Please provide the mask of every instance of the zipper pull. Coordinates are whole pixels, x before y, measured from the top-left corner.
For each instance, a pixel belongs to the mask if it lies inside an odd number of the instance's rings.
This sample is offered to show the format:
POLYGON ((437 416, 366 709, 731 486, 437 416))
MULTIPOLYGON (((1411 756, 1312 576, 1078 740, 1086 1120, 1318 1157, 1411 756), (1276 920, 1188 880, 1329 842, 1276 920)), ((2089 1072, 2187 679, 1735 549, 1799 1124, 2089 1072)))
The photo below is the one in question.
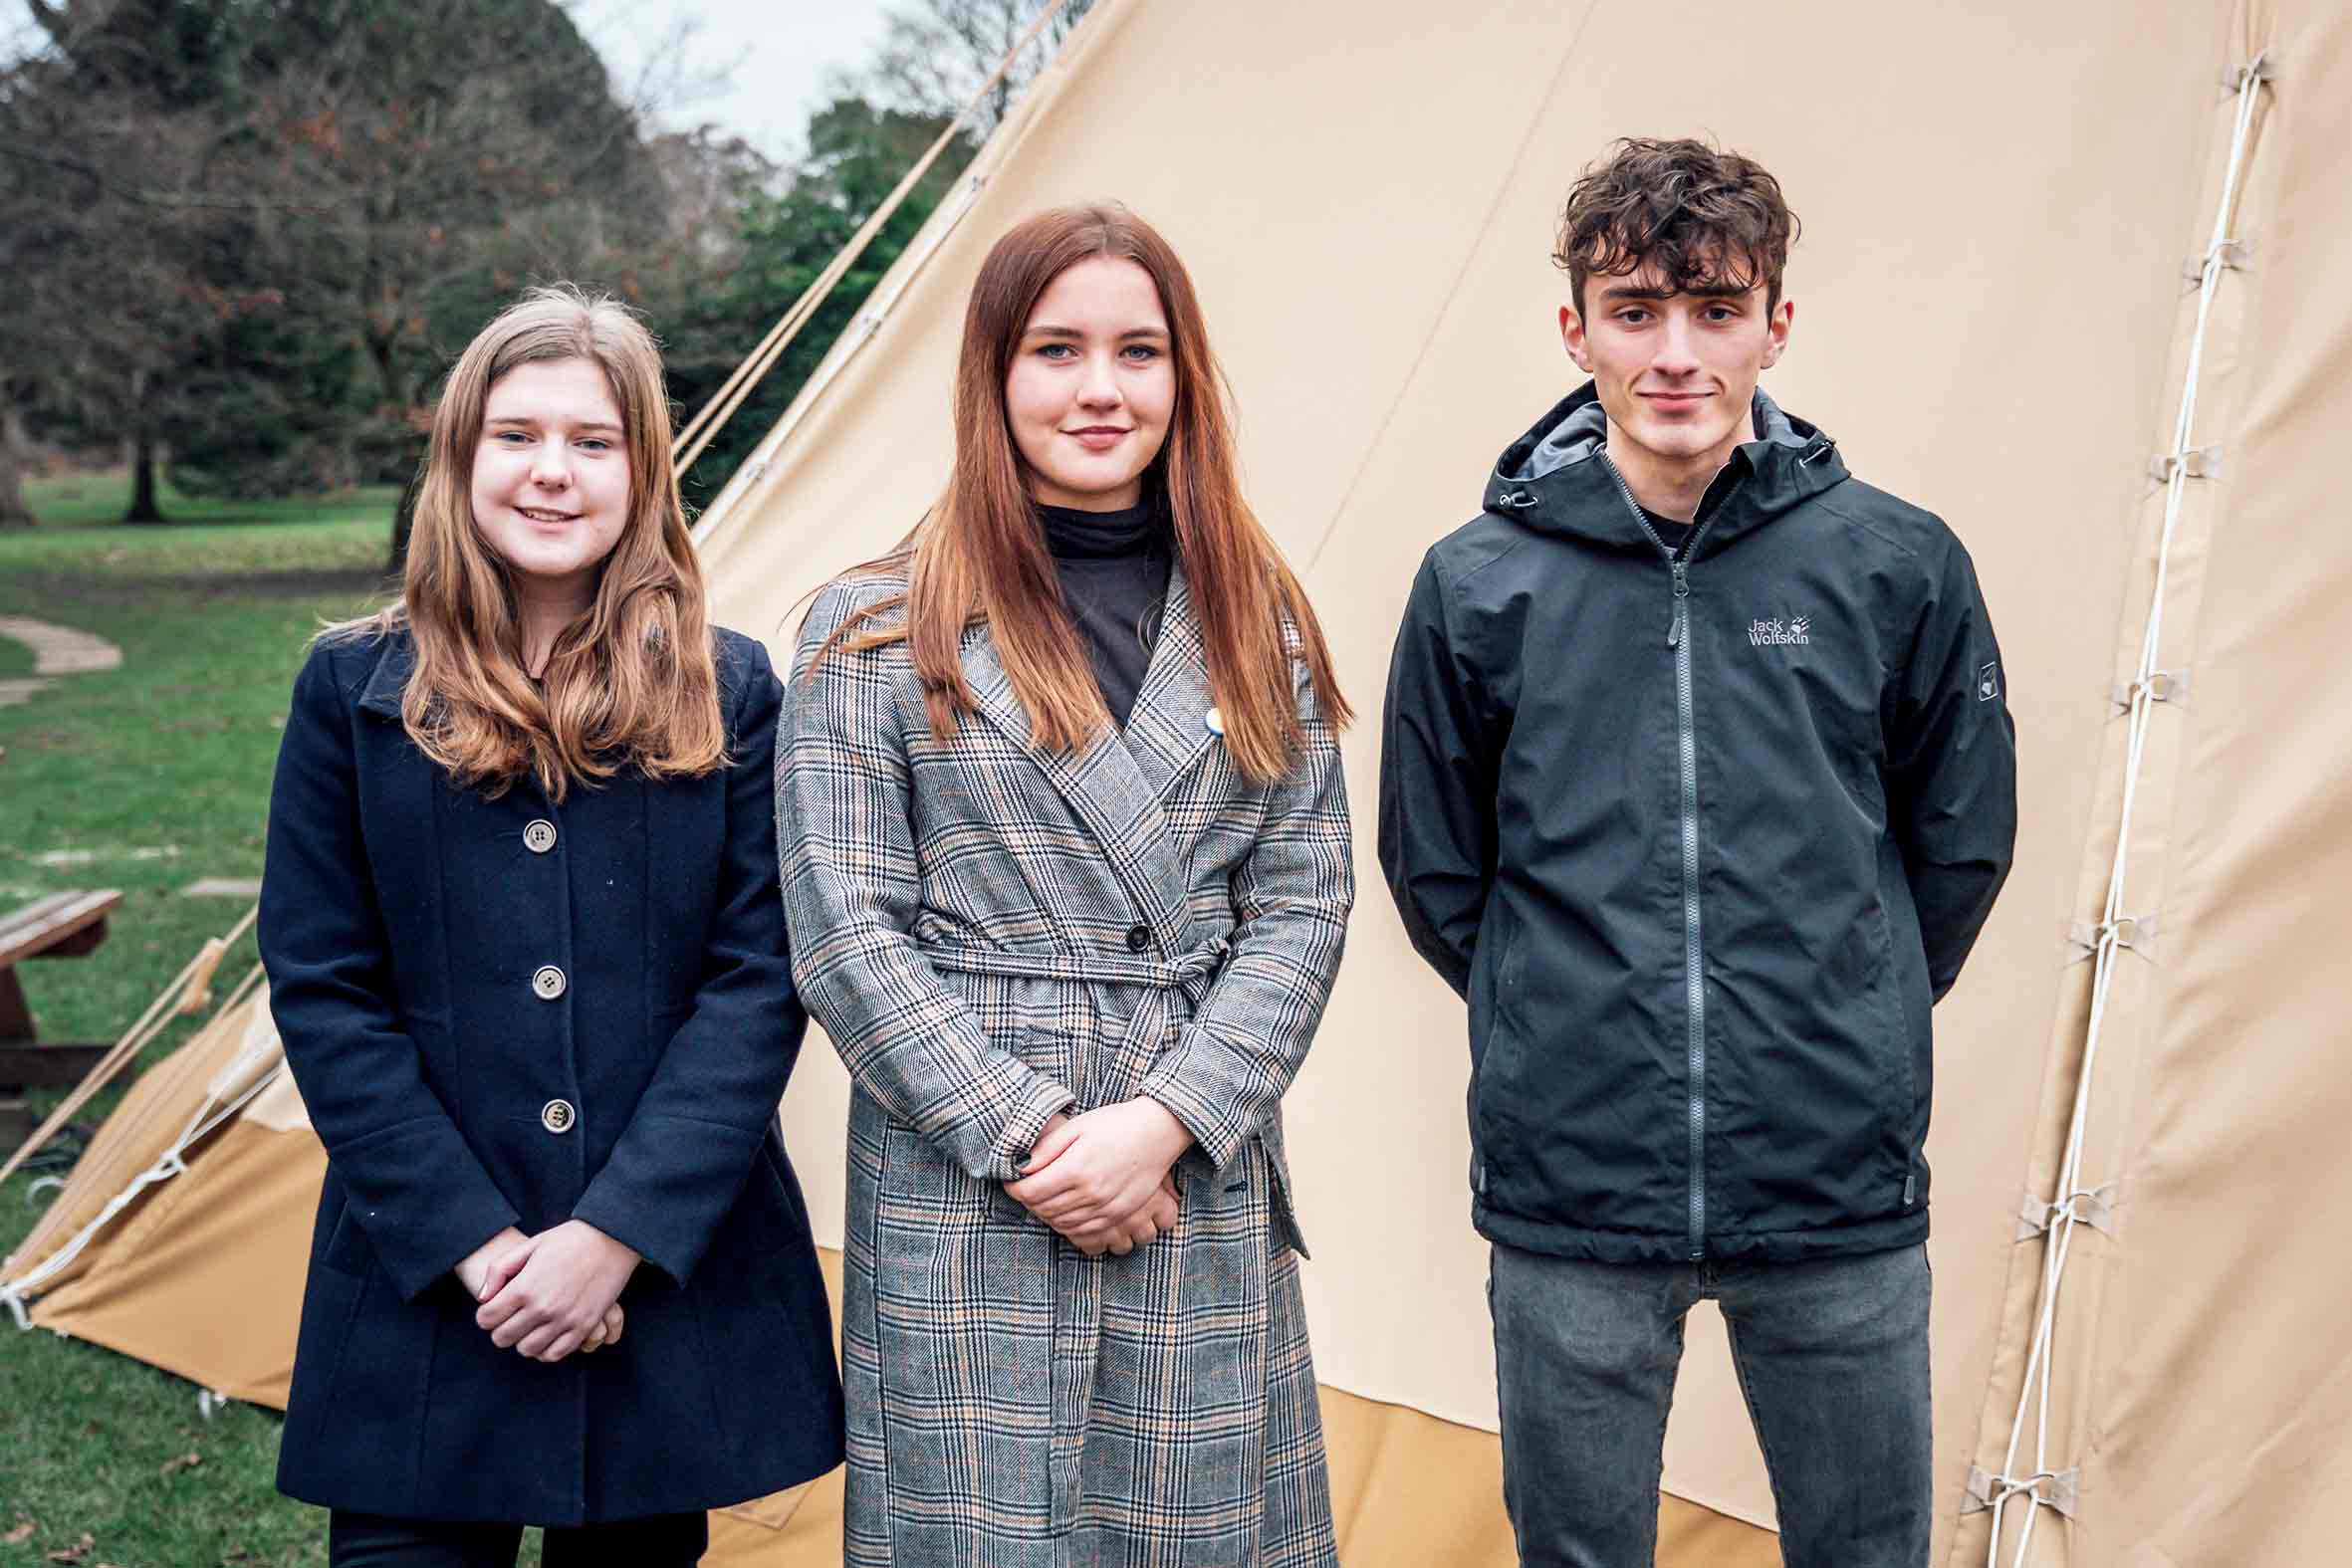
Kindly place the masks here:
POLYGON ((1674 605, 1666 645, 1672 649, 1680 644, 1686 628, 1689 588, 1687 562, 1675 560, 1672 563, 1674 605))

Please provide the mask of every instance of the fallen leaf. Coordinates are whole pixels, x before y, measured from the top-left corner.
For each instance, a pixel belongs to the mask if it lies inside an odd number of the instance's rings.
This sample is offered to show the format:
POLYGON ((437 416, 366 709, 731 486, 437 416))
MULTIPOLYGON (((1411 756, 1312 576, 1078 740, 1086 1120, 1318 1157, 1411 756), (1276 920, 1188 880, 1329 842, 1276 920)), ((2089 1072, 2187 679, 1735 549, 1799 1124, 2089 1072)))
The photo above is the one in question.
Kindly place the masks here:
POLYGON ((91 1532, 85 1531, 76 1545, 52 1550, 46 1554, 48 1562, 61 1564, 77 1564, 95 1548, 95 1538, 91 1532))
POLYGON ((160 1474, 167 1476, 177 1471, 193 1467, 201 1463, 202 1459, 200 1453, 193 1451, 167 1460, 160 1467, 160 1474))
POLYGON ((0 1534, 0 1541, 9 1544, 19 1544, 30 1538, 38 1527, 35 1521, 20 1516, 19 1522, 11 1529, 4 1534, 0 1534))

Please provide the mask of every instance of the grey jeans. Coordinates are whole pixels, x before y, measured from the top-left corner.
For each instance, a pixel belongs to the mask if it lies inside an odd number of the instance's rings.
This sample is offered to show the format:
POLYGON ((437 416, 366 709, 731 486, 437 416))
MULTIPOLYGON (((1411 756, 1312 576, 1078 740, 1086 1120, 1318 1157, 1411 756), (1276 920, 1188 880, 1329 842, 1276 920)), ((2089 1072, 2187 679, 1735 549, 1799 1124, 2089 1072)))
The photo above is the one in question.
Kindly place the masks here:
POLYGON ((1929 1557, 1932 1463, 1928 1338, 1931 1281, 1923 1245, 1858 1256, 1779 1263, 1603 1264, 1494 1247, 1490 1291, 1496 1338, 1507 1502, 1524 1568, 1647 1568, 1654 1562, 1664 1431, 1692 1304, 1713 1297, 1727 1320, 1734 1359, 1771 1480, 1787 1568, 1923 1568, 1929 1557))

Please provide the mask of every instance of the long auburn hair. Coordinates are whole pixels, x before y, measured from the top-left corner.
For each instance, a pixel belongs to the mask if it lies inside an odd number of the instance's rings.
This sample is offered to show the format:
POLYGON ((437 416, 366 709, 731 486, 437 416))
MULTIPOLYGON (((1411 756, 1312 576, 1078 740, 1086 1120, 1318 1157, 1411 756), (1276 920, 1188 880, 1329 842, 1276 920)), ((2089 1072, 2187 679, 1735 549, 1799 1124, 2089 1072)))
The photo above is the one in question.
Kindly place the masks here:
POLYGON ((334 631, 410 629, 416 661, 401 698, 403 726, 419 748, 463 784, 500 794, 527 772, 558 801, 572 783, 598 784, 632 765, 654 779, 707 775, 727 762, 704 585, 670 460, 672 425, 658 347, 648 330, 618 301, 563 285, 534 289, 490 323, 459 356, 438 403, 417 500, 400 604, 334 631), (470 485, 490 388, 519 365, 578 358, 599 365, 620 410, 630 471, 628 516, 604 562, 589 608, 559 635, 536 684, 527 672, 512 570, 483 541, 471 512, 470 485))
POLYGON ((1202 630, 1209 684, 1223 716, 1226 743, 1245 776, 1264 784, 1286 775, 1305 742, 1294 694, 1294 657, 1304 661, 1319 713, 1336 726, 1349 722, 1322 633, 1302 588, 1241 494, 1225 377, 1208 344, 1204 318, 1187 270, 1161 235, 1122 205, 1106 203, 1045 209, 1008 230, 984 260, 968 304, 955 388, 953 476, 932 510, 891 554, 856 569, 905 571, 908 587, 853 614, 821 645, 817 658, 905 641, 925 693, 930 728, 944 740, 976 705, 959 663, 961 635, 971 623, 987 623, 1037 744, 1049 750, 1076 750, 1110 722, 1094 675, 1069 617, 1010 426, 1006 386, 1013 360, 1041 296, 1067 268, 1098 256, 1130 260, 1151 276, 1170 330, 1176 392, 1167 435, 1144 480, 1159 493, 1202 630))

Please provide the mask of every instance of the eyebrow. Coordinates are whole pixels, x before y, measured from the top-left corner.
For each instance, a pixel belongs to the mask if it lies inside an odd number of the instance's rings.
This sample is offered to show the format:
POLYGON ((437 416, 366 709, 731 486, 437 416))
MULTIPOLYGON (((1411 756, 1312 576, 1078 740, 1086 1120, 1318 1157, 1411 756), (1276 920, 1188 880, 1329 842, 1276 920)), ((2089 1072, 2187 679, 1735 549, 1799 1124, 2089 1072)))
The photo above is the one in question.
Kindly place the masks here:
POLYGON ((1754 285, 1743 287, 1727 283, 1697 285, 1687 289, 1636 286, 1631 284, 1611 284, 1600 290, 1603 301, 1662 301, 1680 295, 1709 299, 1742 299, 1753 291, 1754 285))
MULTIPOLYGON (((1081 339, 1086 336, 1077 329, 1054 324, 1041 324, 1030 327, 1024 334, 1024 337, 1048 337, 1081 339)), ((1142 327, 1130 329, 1118 336, 1118 341, 1138 339, 1165 339, 1170 336, 1165 329, 1142 327)))
MULTIPOLYGON (((535 427, 543 421, 532 417, 519 415, 494 416, 485 422, 489 427, 535 427)), ((597 420, 586 422, 573 427, 577 432, 595 432, 621 435, 625 433, 620 426, 606 421, 597 420)))

